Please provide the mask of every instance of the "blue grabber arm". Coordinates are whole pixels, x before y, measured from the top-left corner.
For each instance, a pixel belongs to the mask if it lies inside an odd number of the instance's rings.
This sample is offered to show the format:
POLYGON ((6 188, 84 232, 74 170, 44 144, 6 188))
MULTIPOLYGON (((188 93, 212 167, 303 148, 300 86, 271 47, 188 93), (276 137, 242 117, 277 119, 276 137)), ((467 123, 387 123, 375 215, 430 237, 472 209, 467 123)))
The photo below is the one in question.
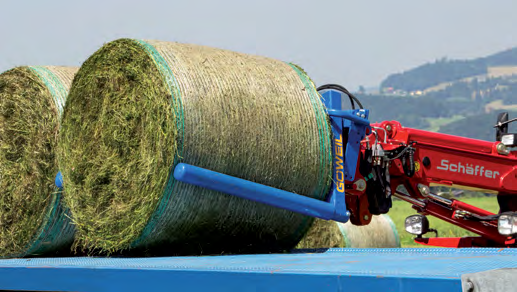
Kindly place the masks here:
MULTIPOLYGON (((224 174, 184 163, 179 163, 174 170, 174 178, 179 181, 243 198, 310 216, 328 220, 332 220, 344 223, 348 221, 350 213, 347 211, 345 199, 345 181, 353 181, 356 170, 361 140, 365 137, 366 129, 370 128, 368 117, 369 111, 364 109, 342 110, 342 93, 334 90, 328 90, 321 95, 329 116, 333 135, 332 143, 333 165, 333 178, 330 192, 325 201, 312 198, 224 174)), ((56 175, 55 183, 58 188, 63 188, 63 180, 61 172, 56 175)))
POLYGON ((333 136, 332 144, 333 152, 333 179, 330 192, 325 202, 312 198, 242 179, 184 163, 179 163, 174 170, 174 178, 179 181, 243 198, 314 217, 341 222, 347 222, 350 214, 347 210, 345 199, 345 180, 352 181, 355 175, 360 147, 360 143, 370 125, 368 118, 369 111, 365 109, 343 110, 342 105, 343 96, 339 91, 329 90, 322 94, 322 99, 327 109, 330 119, 333 136))

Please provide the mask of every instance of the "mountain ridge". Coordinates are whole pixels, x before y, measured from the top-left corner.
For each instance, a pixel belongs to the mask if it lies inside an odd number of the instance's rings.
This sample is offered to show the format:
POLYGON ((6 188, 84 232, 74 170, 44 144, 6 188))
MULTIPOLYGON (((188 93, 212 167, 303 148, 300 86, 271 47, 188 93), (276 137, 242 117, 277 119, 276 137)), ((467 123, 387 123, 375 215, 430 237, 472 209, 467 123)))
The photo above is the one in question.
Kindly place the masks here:
MULTIPOLYGON (((517 47, 483 57, 467 60, 450 60, 443 58, 432 63, 427 63, 404 72, 389 75, 380 85, 380 93, 376 94, 359 93, 358 97, 370 111, 371 122, 379 122, 385 120, 398 120, 404 126, 484 140, 493 141, 495 132, 493 127, 498 113, 504 111, 509 111, 511 117, 517 117, 517 47)), ((517 132, 517 125, 510 125, 510 131, 517 132)))
POLYGON ((381 92, 391 88, 394 90, 401 90, 409 92, 418 90, 422 91, 430 87, 435 86, 441 83, 455 81, 461 79, 489 73, 489 68, 494 67, 517 67, 517 46, 488 56, 468 60, 450 59, 444 58, 437 60, 432 63, 427 63, 405 71, 401 73, 397 73, 391 74, 380 83, 381 92))

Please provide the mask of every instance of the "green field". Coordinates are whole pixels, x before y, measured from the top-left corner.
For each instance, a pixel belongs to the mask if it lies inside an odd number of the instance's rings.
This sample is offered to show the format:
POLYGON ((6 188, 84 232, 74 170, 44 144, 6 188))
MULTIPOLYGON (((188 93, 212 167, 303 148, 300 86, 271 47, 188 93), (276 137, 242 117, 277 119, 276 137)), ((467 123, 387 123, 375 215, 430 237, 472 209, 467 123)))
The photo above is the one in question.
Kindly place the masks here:
POLYGON ((438 132, 440 129, 440 127, 460 120, 464 118, 463 116, 459 115, 455 115, 451 117, 431 118, 426 118, 425 120, 429 123, 429 127, 425 130, 434 132, 438 132))
MULTIPOLYGON (((402 247, 423 247, 422 245, 416 244, 413 240, 414 236, 406 232, 404 228, 404 221, 407 216, 417 214, 415 210, 411 208, 410 204, 404 201, 398 200, 394 200, 392 209, 390 210, 388 214, 395 224, 399 233, 402 247)), ((433 217, 428 216, 430 223, 430 227, 438 230, 440 237, 456 237, 476 235, 472 233, 453 225, 433 217)), ((491 196, 489 197, 473 197, 461 198, 462 201, 475 206, 495 213, 498 212, 498 206, 496 196, 491 196)), ((429 233, 428 236, 434 236, 434 233, 429 233)))

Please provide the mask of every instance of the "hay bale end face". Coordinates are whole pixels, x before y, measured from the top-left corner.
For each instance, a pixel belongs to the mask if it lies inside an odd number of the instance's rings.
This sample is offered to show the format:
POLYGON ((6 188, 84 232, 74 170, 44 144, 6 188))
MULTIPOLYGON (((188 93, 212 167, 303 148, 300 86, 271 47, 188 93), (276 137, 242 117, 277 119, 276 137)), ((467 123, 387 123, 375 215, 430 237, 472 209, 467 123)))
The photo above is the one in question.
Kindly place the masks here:
POLYGON ((70 245, 73 239, 73 230, 61 204, 61 194, 56 191, 54 184, 54 178, 58 170, 57 162, 54 153, 59 125, 60 114, 76 69, 59 67, 18 67, 0 74, 0 188, 3 192, 0 198, 0 257, 36 255, 57 251, 70 245))
POLYGON ((305 233, 313 219, 294 213, 177 182, 171 175, 174 166, 180 161, 323 200, 328 190, 331 174, 330 130, 322 104, 310 79, 295 66, 271 59, 200 46, 164 42, 121 39, 105 45, 85 62, 76 76, 65 108, 60 139, 59 160, 62 166, 67 205, 71 208, 78 231, 76 247, 106 253, 129 249, 154 249, 164 247, 167 254, 199 254, 267 251, 292 248, 305 233))
POLYGON ((378 216, 373 216, 370 224, 363 226, 357 226, 350 223, 352 222, 342 223, 337 223, 344 237, 346 247, 355 248, 396 248, 401 247, 400 238, 397 230, 393 222, 389 216, 385 214, 378 216))

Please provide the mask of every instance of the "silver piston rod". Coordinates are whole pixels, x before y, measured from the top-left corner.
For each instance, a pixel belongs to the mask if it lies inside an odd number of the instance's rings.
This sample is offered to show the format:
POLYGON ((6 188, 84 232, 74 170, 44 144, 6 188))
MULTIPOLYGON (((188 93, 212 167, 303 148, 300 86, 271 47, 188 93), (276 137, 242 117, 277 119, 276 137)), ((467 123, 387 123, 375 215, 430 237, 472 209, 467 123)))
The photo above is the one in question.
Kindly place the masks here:
POLYGON ((418 187, 418 189, 422 195, 423 196, 428 199, 439 202, 448 206, 451 206, 452 204, 452 200, 447 199, 440 196, 432 193, 431 194, 430 189, 427 185, 419 184, 418 187))

